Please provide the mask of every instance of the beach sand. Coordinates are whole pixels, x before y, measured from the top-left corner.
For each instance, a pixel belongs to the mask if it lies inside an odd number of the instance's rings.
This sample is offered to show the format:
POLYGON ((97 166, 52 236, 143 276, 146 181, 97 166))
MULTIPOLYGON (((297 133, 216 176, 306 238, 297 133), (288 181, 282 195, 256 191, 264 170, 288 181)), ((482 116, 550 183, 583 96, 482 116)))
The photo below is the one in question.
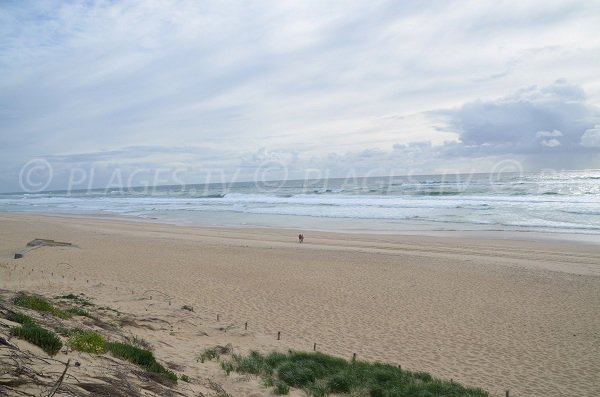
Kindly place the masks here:
POLYGON ((1 214, 0 225, 0 288, 11 291, 26 290, 50 297, 64 293, 84 293, 96 302, 136 316, 138 323, 146 322, 150 325, 134 330, 154 345, 157 358, 180 364, 188 376, 217 378, 232 395, 271 395, 257 381, 225 376, 216 363, 196 363, 196 356, 204 347, 232 343, 236 351, 286 349, 312 350, 315 342, 320 351, 350 358, 355 352, 360 359, 390 362, 413 370, 483 388, 500 397, 509 388, 512 396, 600 396, 600 245, 565 242, 329 233, 304 231, 305 244, 297 244, 298 231, 269 229, 231 229, 186 227, 111 219, 1 214), (28 252, 23 259, 13 260, 13 254, 35 237, 75 243, 78 247, 44 247, 28 252), (182 305, 194 306, 194 313, 181 310, 182 305))

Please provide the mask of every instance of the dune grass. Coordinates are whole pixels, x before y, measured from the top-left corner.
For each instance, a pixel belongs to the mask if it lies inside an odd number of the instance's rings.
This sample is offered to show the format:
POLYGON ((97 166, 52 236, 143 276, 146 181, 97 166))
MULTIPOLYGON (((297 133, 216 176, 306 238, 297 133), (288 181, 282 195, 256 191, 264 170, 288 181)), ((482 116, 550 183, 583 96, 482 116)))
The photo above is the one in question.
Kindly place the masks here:
POLYGON ((76 295, 72 293, 55 297, 56 299, 69 300, 81 306, 93 306, 93 305, 89 300, 89 299, 82 295, 76 295))
POLYGON ((177 375, 157 362, 152 352, 146 349, 126 343, 106 341, 100 333, 93 331, 84 330, 77 328, 67 330, 63 333, 69 338, 68 345, 74 350, 95 354, 102 354, 108 352, 114 356, 130 362, 150 372, 158 374, 173 382, 177 382, 177 375))
POLYGON ((141 367, 147 370, 147 371, 163 375, 168 379, 174 382, 177 382, 177 375, 173 372, 165 368, 155 360, 153 353, 147 350, 128 344, 116 342, 104 342, 104 349, 113 355, 128 361, 141 367))
POLYGON ((36 324, 31 317, 19 313, 15 313, 9 316, 12 322, 13 321, 21 323, 21 325, 10 329, 11 335, 25 340, 39 347, 52 357, 59 352, 63 345, 61 340, 55 333, 36 324))
MULTIPOLYGON (((106 341, 100 333, 77 328, 71 329, 62 326, 57 328, 62 335, 68 338, 68 346, 77 351, 95 354, 102 354, 108 352, 114 356, 128 361, 152 373, 157 374, 169 381, 177 383, 177 375, 157 362, 152 352, 142 346, 137 346, 127 343, 106 341)), ((23 339, 40 347, 50 355, 55 355, 63 346, 62 341, 54 332, 41 327, 31 317, 19 312, 10 311, 7 316, 8 320, 21 324, 20 326, 12 327, 10 331, 13 336, 23 339)), ((93 318, 88 311, 80 307, 71 308, 64 311, 55 307, 47 300, 41 297, 20 292, 11 299, 13 304, 40 312, 47 313, 62 319, 67 319, 74 315, 84 316, 93 318)), ((56 299, 66 299, 82 306, 93 306, 85 297, 70 294, 56 297, 56 299)), ((143 344, 149 348, 149 344, 142 339, 133 337, 133 341, 137 344, 143 344)))
POLYGON ((66 310, 66 312, 70 315, 77 316, 81 316, 90 318, 94 318, 93 317, 87 310, 77 307, 73 307, 66 310))
POLYGON ((9 312, 7 316, 7 320, 21 324, 30 323, 34 323, 35 321, 29 316, 19 312, 9 312))
POLYGON ((180 374, 179 380, 180 379, 182 381, 189 383, 191 382, 191 379, 185 374, 180 374))
POLYGON ((285 353, 274 352, 266 355, 253 351, 248 356, 233 355, 231 360, 220 363, 222 367, 228 374, 232 371, 256 375, 268 380, 267 384, 273 385, 275 394, 287 394, 290 387, 302 389, 310 396, 318 397, 333 394, 350 394, 354 396, 389 397, 406 397, 410 396, 427 397, 441 396, 448 397, 488 397, 488 393, 478 388, 468 388, 456 383, 439 380, 424 372, 410 372, 388 364, 346 360, 319 352, 311 353, 289 351, 285 353))
POLYGON ((203 364, 206 360, 210 361, 214 359, 219 359, 220 355, 216 348, 207 348, 197 355, 196 359, 198 363, 199 360, 203 364))
POLYGON ((15 305, 31 309, 40 312, 44 312, 49 313, 59 318, 63 319, 67 319, 71 317, 70 314, 55 307, 50 302, 45 299, 41 297, 27 294, 23 292, 19 292, 13 297, 12 302, 15 305))

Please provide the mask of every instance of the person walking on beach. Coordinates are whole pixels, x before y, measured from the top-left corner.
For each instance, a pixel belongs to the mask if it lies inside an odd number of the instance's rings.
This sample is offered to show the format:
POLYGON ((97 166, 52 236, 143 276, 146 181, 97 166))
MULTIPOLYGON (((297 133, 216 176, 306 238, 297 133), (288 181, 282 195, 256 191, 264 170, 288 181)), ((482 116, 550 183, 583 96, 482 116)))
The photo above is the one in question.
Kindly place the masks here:
POLYGON ((301 233, 298 235, 299 243, 303 243, 304 237, 305 236, 301 233))

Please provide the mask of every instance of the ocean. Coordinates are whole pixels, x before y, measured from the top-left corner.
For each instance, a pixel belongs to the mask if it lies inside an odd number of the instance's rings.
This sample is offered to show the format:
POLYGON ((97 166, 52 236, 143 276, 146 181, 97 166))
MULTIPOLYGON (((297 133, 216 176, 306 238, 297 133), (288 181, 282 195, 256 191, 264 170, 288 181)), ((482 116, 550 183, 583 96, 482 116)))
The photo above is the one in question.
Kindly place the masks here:
POLYGON ((94 189, 88 190, 0 194, 0 211, 82 215, 111 215, 190 225, 279 227, 301 229, 390 232, 431 231, 508 231, 600 235, 600 170, 586 170, 516 174, 466 174, 378 177, 354 177, 313 180, 221 183, 148 187, 94 189))

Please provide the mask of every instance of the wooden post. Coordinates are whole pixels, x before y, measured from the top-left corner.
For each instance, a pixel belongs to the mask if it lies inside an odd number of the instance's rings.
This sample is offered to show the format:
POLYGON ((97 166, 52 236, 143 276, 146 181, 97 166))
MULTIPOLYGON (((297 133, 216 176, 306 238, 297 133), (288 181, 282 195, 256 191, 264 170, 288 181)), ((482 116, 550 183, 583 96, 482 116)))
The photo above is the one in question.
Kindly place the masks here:
POLYGON ((313 350, 314 351, 316 351, 317 345, 317 343, 314 343, 313 350))
POLYGON ((281 336, 281 332, 279 331, 278 330, 277 339, 278 340, 280 340, 281 336))
POLYGON ((510 397, 510 391, 508 390, 507 389, 505 393, 506 397, 510 397))
POLYGON ((352 361, 355 361, 356 359, 357 354, 355 353, 353 353, 353 356, 352 361))
POLYGON ((245 322, 245 330, 249 329, 248 328, 248 322, 245 322))

